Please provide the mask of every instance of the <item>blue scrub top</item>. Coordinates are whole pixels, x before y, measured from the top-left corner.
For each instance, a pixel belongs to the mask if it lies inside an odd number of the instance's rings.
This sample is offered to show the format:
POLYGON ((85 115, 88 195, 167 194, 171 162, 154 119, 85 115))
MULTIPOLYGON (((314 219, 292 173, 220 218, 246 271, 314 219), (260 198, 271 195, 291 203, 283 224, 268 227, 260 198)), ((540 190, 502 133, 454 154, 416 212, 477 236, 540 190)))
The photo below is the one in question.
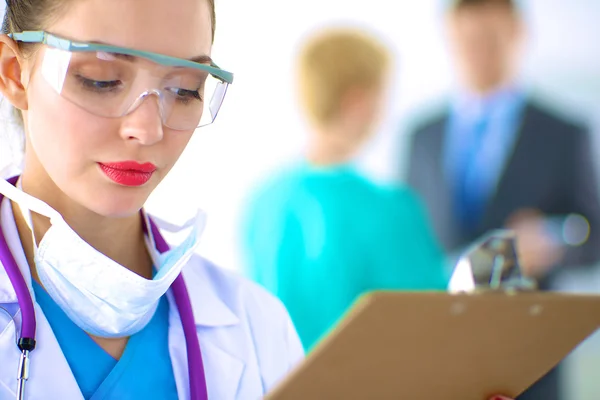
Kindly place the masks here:
POLYGON ((279 297, 287 307, 306 350, 311 350, 314 344, 330 330, 360 295, 373 290, 445 290, 449 276, 445 268, 445 257, 430 228, 423 206, 415 194, 408 187, 386 187, 375 184, 347 165, 324 168, 301 164, 284 170, 263 185, 257 192, 246 210, 243 229, 244 247, 248 275, 279 297))
POLYGON ((85 399, 92 400, 117 399, 121 400, 146 399, 158 399, 162 400, 177 399, 177 390, 168 347, 168 329, 169 305, 166 296, 162 297, 154 316, 146 327, 136 334, 131 336, 120 359, 116 360, 102 349, 94 340, 74 323, 70 319, 39 284, 33 280, 33 287, 37 302, 42 309, 54 333, 85 399))

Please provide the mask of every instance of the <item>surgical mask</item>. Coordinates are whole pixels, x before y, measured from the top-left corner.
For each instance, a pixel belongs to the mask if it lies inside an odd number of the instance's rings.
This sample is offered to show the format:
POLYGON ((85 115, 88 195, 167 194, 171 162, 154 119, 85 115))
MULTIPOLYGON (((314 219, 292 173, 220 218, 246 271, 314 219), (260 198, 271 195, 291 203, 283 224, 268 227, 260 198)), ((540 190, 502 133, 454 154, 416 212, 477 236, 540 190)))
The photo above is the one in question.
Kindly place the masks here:
MULTIPOLYGON (((17 203, 33 235, 33 228, 30 211, 33 211, 50 219, 51 226, 41 240, 38 246, 34 237, 34 259, 38 275, 43 286, 51 297, 76 325, 91 335, 107 338, 131 336, 144 328, 153 316, 159 301, 179 274, 199 244, 199 239, 205 225, 205 215, 200 211, 180 229, 190 228, 190 232, 180 245, 162 254, 156 254, 150 232, 147 243, 157 271, 153 279, 149 280, 138 275, 99 252, 81 238, 66 222, 58 212, 42 201, 18 189, 3 179, 0 179, 0 192, 10 199, 17 203)), ((151 231, 147 221, 147 231, 151 231)))

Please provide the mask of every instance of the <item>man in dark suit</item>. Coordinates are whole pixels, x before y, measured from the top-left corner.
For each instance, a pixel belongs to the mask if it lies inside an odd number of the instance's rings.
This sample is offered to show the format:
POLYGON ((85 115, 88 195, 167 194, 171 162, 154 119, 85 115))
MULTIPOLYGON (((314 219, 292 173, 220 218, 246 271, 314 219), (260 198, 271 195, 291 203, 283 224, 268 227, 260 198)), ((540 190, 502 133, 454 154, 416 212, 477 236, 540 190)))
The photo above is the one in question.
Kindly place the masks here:
MULTIPOLYGON (((441 243, 449 253, 458 252, 489 230, 505 227, 514 228, 517 233, 517 245, 524 273, 538 279, 541 289, 551 288, 553 274, 558 268, 592 265, 600 258, 600 213, 596 176, 592 160, 590 139, 584 127, 552 113, 539 104, 515 81, 514 70, 524 29, 517 5, 511 0, 456 0, 447 14, 450 40, 461 79, 460 90, 453 96, 449 106, 442 114, 421 124, 414 132, 410 154, 408 180, 424 200, 441 243)), ((555 369, 525 393, 519 400, 555 400, 559 398, 558 377, 555 369)))

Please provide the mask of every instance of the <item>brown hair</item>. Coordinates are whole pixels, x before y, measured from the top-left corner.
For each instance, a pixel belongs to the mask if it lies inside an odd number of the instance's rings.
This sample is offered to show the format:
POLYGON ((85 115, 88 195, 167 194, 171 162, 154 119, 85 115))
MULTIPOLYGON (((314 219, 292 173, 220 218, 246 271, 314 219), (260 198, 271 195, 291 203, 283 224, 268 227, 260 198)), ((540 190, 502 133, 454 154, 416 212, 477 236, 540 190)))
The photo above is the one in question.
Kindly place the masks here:
MULTIPOLYGON (((6 10, 2 26, 2 33, 6 34, 25 31, 35 31, 42 30, 49 20, 59 17, 64 10, 69 6, 70 1, 60 0, 6 0, 6 10)), ((214 41, 216 22, 215 7, 214 0, 205 0, 208 2, 211 14, 212 28, 212 40, 214 41)))
POLYGON ((515 0, 454 0, 451 6, 451 10, 455 10, 454 11, 469 7, 477 6, 490 5, 502 6, 506 7, 511 10, 516 11, 517 7, 515 0))

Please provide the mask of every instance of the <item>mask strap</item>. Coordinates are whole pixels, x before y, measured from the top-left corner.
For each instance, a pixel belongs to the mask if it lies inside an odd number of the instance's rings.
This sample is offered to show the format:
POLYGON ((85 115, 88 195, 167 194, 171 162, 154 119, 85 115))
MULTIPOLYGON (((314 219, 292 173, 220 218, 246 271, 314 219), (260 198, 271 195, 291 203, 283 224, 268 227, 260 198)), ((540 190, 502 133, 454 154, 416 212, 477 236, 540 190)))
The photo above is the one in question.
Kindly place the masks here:
MULTIPOLYGON (((28 194, 19 189, 4 179, 0 179, 0 193, 16 203, 20 206, 50 219, 52 224, 63 220, 61 214, 59 213, 43 201, 28 194)), ((18 184, 21 188, 20 178, 18 184)))
MULTIPOLYGON (((34 255, 37 250, 37 241, 36 241, 32 218, 30 210, 21 206, 19 203, 15 203, 25 222, 30 230, 31 233, 34 255)), ((17 188, 22 191, 22 182, 20 177, 16 184, 17 188)))
POLYGON ((33 242, 34 252, 37 248, 37 243, 34 232, 31 211, 35 212, 50 219, 52 225, 63 218, 61 215, 44 202, 22 191, 22 185, 20 177, 17 182, 16 187, 4 179, 0 179, 0 192, 5 196, 16 203, 19 211, 23 217, 27 225, 31 232, 33 242))
POLYGON ((153 267, 156 272, 160 266, 160 259, 159 254, 154 237, 152 233, 151 225, 149 216, 143 208, 140 212, 142 217, 143 229, 145 235, 145 239, 146 247, 153 262, 153 267))
POLYGON ((152 234, 150 221, 149 216, 143 208, 140 212, 142 217, 142 223, 144 224, 143 228, 147 238, 152 249, 156 249, 156 244, 154 238, 152 234))

